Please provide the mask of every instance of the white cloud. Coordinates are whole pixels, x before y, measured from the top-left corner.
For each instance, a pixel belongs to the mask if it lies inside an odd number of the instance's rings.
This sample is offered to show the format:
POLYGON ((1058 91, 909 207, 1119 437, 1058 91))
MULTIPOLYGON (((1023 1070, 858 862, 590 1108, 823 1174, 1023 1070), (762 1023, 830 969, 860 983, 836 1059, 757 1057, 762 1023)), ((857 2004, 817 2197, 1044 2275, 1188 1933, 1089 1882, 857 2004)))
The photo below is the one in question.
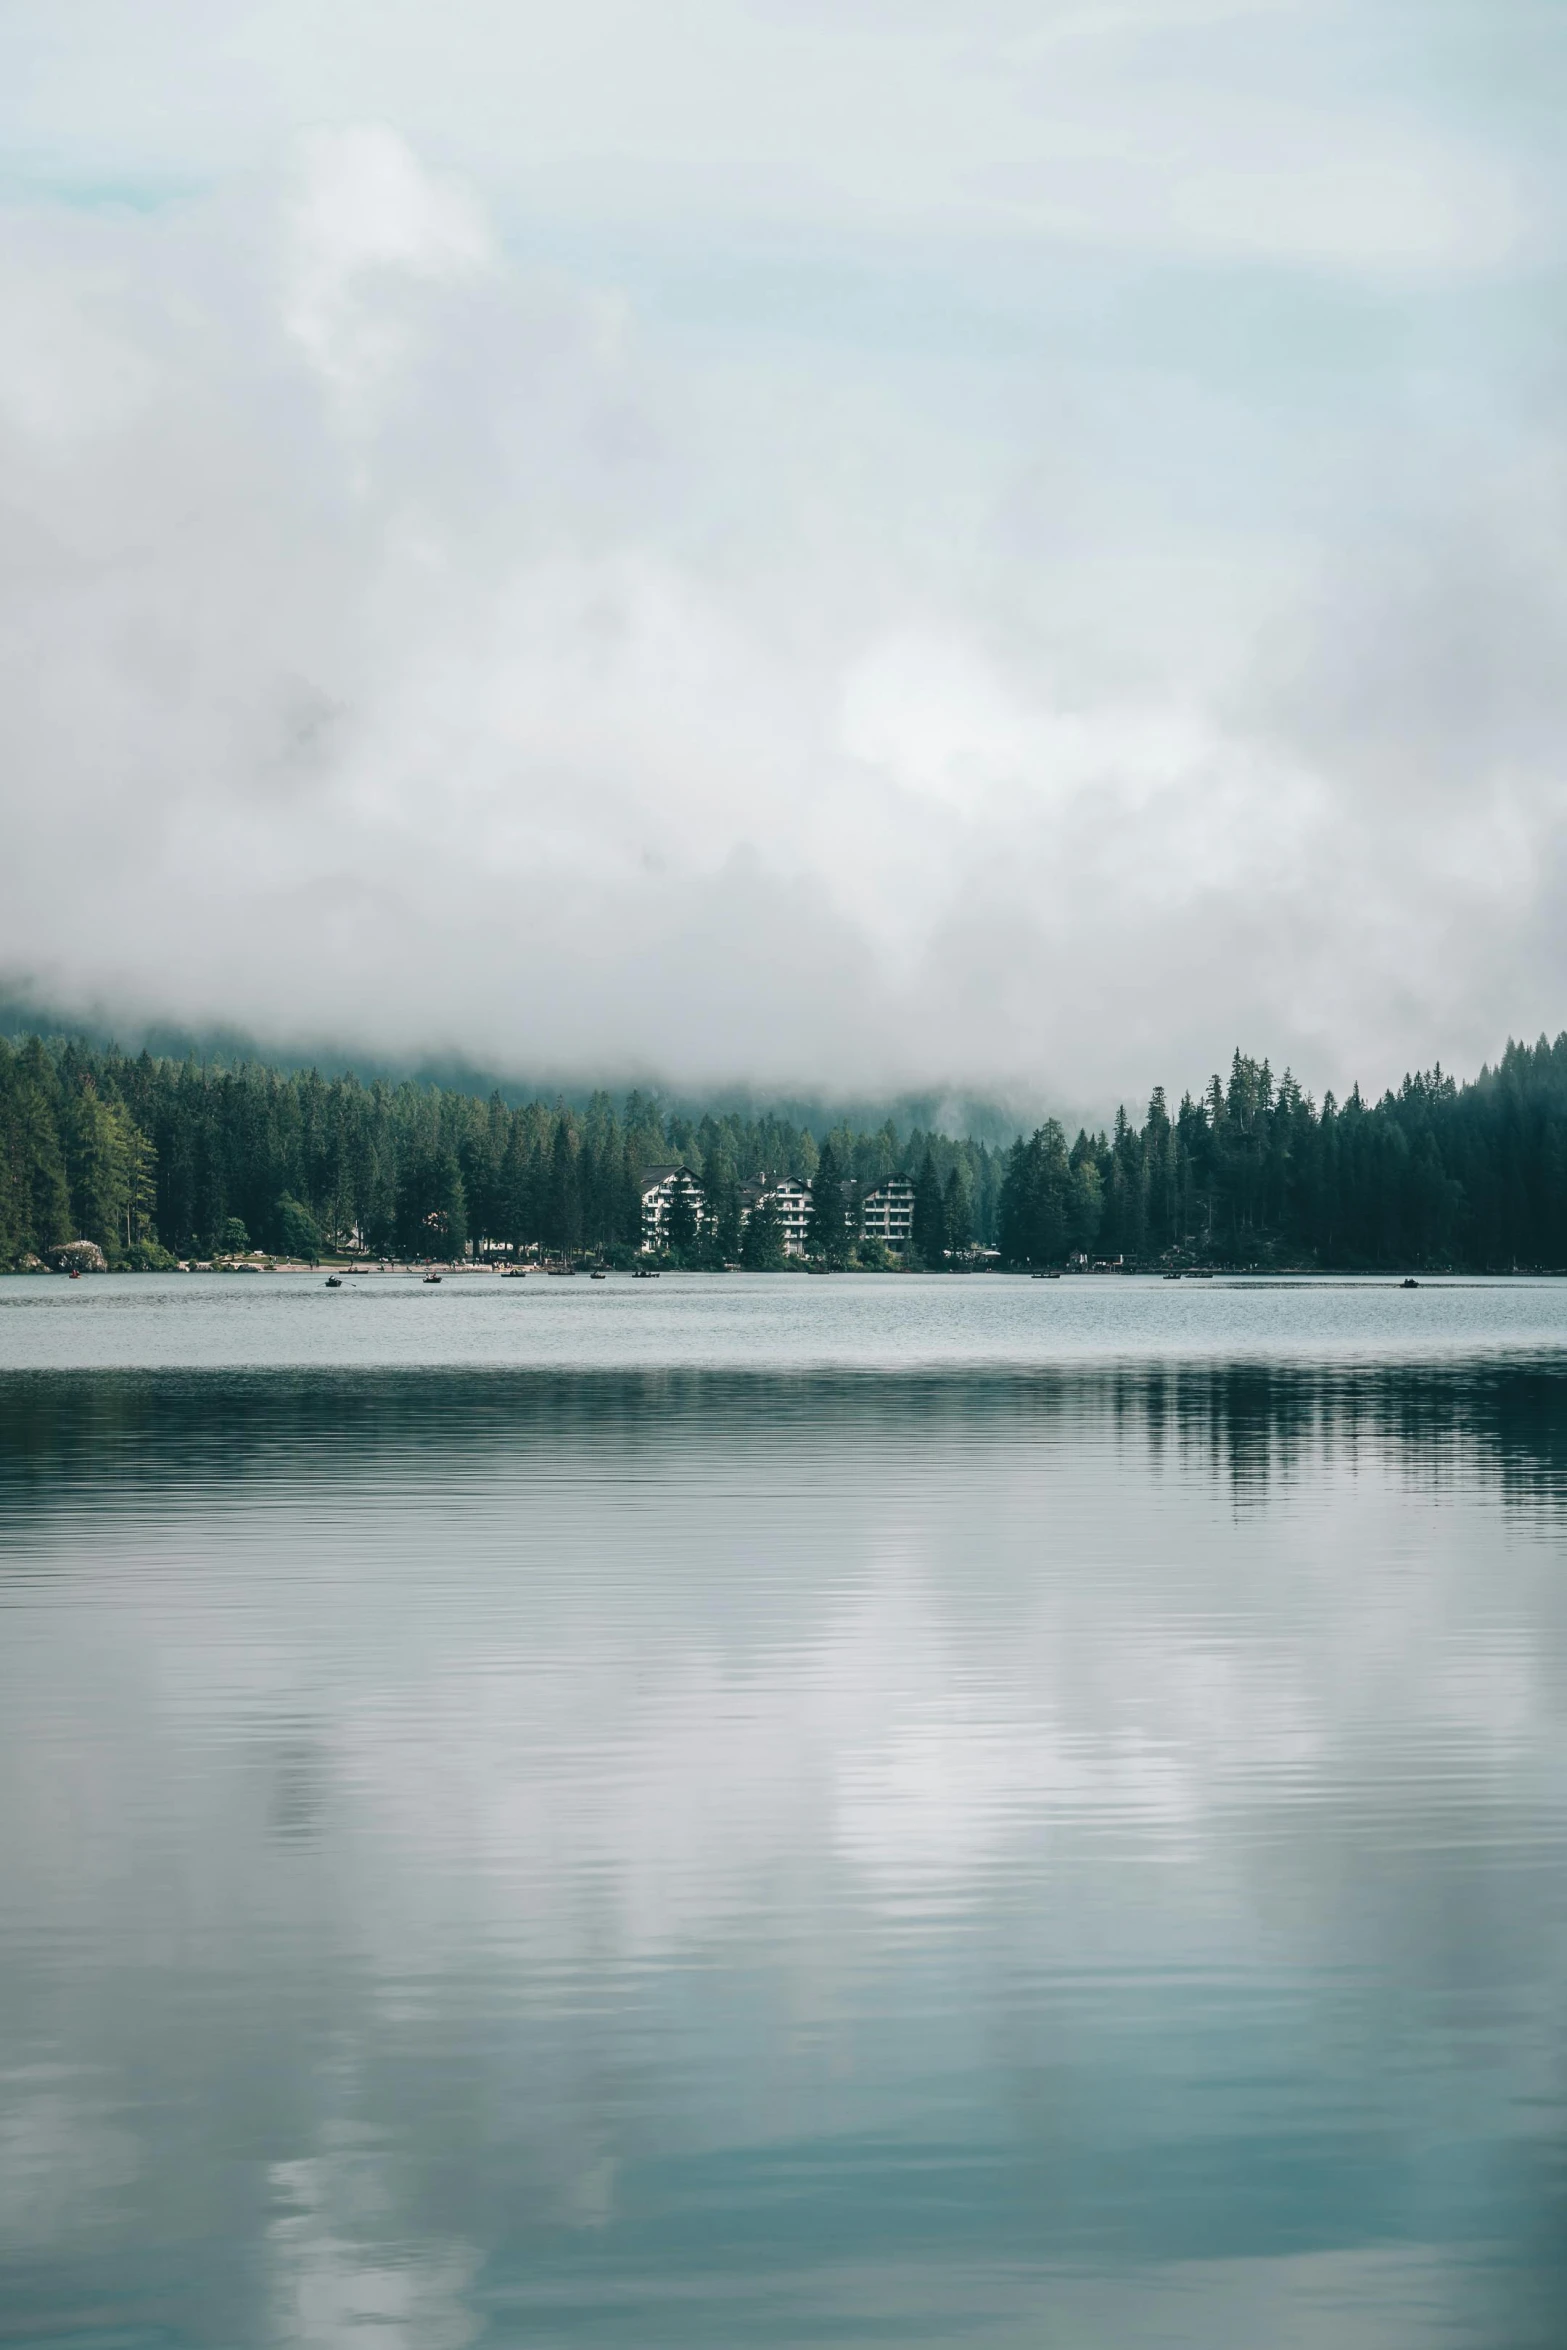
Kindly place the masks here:
POLYGON ((68 998, 390 1046, 462 1044, 528 1069, 857 1084, 940 1078, 1051 1086, 1079 1101, 1195 1078, 1238 1037, 1333 1083, 1491 1051, 1505 1030, 1560 1023, 1559 536, 1561 420, 1530 380, 1509 269, 1556 234, 1549 177, 1499 117, 1364 75, 1343 13, 1291 5, 812 12, 692 4, 669 23, 609 7, 551 20, 465 3, 439 42, 419 7, 335 11, 329 37, 288 10, 154 8, 133 59, 101 10, 16 22, 30 69, 0 108, 18 162, 50 149, 58 176, 195 174, 209 189, 140 213, 35 197, 5 216, 0 262, 14 334, 0 354, 0 720, 3 962, 68 998), (147 74, 178 43, 188 66, 154 135, 147 74), (89 32, 126 71, 100 79, 89 32))
POLYGON ((24 66, 0 115, 14 149, 90 175, 168 169, 172 157, 206 175, 258 157, 299 124, 371 116, 394 122, 440 153, 462 152, 486 180, 537 212, 734 231, 817 229, 850 236, 1011 232, 1162 252, 1257 255, 1350 271, 1492 270, 1535 221, 1528 171, 1454 111, 1402 98, 1443 68, 1443 45, 1427 23, 1411 29, 1390 0, 1249 0, 1247 5, 1019 8, 1010 0, 838 9, 693 0, 654 13, 627 0, 591 0, 570 12, 484 0, 340 0, 328 24, 302 0, 152 1, 131 20, 105 0, 45 8, 23 3, 10 38, 24 66))
POLYGON ((467 277, 491 265, 492 246, 484 214, 466 191, 425 171, 400 137, 382 125, 313 134, 301 143, 296 184, 289 207, 289 264, 285 323, 323 375, 347 397, 366 391, 406 355, 409 336, 388 318, 384 291, 402 280, 439 282, 467 277))

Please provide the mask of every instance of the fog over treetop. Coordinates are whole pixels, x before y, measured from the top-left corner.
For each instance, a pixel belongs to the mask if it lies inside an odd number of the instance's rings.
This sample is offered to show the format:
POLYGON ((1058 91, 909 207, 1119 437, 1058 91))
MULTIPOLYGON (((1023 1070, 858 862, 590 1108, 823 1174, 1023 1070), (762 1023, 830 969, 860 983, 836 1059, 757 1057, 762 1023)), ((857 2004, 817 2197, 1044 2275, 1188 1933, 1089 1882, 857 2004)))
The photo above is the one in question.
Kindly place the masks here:
POLYGON ((1563 1018, 1564 471, 1559 303, 1564 192, 1556 139, 1567 35, 1555 11, 1327 0, 1134 0, 1131 6, 679 7, 336 6, 157 5, 17 4, 0 33, 0 283, 11 328, 0 349, 0 962, 58 1003, 548 1073, 864 1091, 956 1086, 1098 1103, 1201 1077, 1245 1040, 1315 1085, 1384 1084, 1437 1055, 1463 1068, 1563 1018))

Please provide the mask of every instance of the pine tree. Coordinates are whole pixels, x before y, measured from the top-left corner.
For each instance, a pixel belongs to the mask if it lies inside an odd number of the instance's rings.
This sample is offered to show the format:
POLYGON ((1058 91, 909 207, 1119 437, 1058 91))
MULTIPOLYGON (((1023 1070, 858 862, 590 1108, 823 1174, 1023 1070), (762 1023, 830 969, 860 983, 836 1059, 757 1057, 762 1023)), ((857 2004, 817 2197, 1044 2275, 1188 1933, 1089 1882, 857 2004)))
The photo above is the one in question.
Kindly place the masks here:
POLYGON ((955 1162, 949 1171, 943 1190, 943 1236, 946 1251, 955 1256, 965 1256, 973 1244, 973 1214, 971 1197, 965 1173, 961 1165, 955 1162))
POLYGON ((946 1207, 942 1186, 931 1145, 927 1143, 921 1165, 913 1186, 914 1196, 911 1223, 911 1242, 914 1254, 926 1270, 941 1270, 945 1267, 947 1240, 946 1207))
POLYGON ((562 1111, 555 1120, 540 1220, 540 1236, 549 1248, 564 1255, 573 1253, 580 1244, 582 1233, 582 1206, 575 1140, 568 1115, 562 1111))
POLYGON ((665 1242, 670 1253, 679 1264, 690 1261, 696 1254, 701 1228, 698 1210, 698 1191, 694 1178, 684 1173, 684 1179, 677 1177, 671 1190, 665 1227, 665 1242))
POLYGON ((780 1271, 786 1262, 785 1235, 775 1200, 770 1193, 765 1193, 744 1224, 739 1257, 746 1270, 760 1272, 780 1271))
POLYGON ((852 1249, 852 1236, 845 1195, 845 1176, 831 1137, 822 1144, 811 1192, 811 1248, 832 1269, 847 1267, 852 1249))

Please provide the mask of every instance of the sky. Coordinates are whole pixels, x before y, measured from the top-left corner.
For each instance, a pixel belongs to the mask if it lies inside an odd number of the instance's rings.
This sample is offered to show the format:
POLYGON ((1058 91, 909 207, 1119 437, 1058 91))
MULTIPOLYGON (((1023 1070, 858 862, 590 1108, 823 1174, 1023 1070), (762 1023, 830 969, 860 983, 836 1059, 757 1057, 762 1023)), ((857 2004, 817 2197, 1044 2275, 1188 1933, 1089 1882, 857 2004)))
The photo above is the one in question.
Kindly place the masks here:
POLYGON ((854 1090, 952 1084, 1028 1101, 1099 1104, 1200 1081, 1238 1045, 1339 1091, 1437 1061, 1460 1070, 1567 1020, 1567 16, 1547 0, 789 0, 582 0, 568 12, 527 0, 7 0, 0 31, 0 975, 64 1004, 560 1076, 854 1090))

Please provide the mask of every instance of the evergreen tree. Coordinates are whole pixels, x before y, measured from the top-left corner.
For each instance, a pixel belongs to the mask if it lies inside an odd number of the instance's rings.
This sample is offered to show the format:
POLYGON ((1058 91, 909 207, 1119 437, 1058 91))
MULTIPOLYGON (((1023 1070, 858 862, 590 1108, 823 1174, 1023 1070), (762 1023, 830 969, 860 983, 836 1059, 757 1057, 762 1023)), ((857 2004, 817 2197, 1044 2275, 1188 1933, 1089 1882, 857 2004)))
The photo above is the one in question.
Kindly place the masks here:
POLYGON ((913 1187, 914 1196, 911 1223, 911 1241, 914 1254, 922 1266, 930 1270, 940 1270, 945 1266, 947 1239, 946 1205, 932 1147, 928 1142, 913 1187))
MULTIPOLYGON (((315 1263, 321 1254, 322 1237, 315 1219, 303 1203, 286 1195, 278 1200, 275 1221, 279 1249, 285 1255, 315 1263)), ((235 1219, 229 1219, 227 1230, 230 1236, 236 1231, 242 1236, 245 1228, 235 1219)), ((444 1255, 448 1252, 442 1247, 431 1247, 425 1252, 434 1255, 444 1255)))
POLYGON ((30 1038, 15 1060, 11 1092, 11 1117, 20 1184, 24 1252, 43 1256, 75 1235, 59 1123, 61 1101, 57 1074, 39 1038, 30 1038))
POLYGON ((830 1137, 822 1145, 811 1191, 810 1247, 832 1270, 847 1267, 852 1253, 853 1227, 846 1197, 846 1180, 838 1154, 830 1137))
POLYGON ((813 1184, 818 1248, 849 1262, 859 1189, 899 1167, 918 1167, 916 1246, 930 1264, 963 1247, 962 1194, 974 1235, 1016 1265, 1056 1265, 1073 1252, 1239 1263, 1567 1267, 1567 1036, 1515 1044, 1466 1086, 1439 1068, 1410 1074, 1395 1091, 1313 1104, 1293 1077, 1236 1050, 1228 1073, 1171 1115, 1156 1088, 1140 1127, 1123 1113, 1109 1135, 1080 1134, 1070 1150, 1052 1121, 1005 1154, 938 1134, 857 1133, 841 1122, 820 1145, 808 1126, 775 1113, 667 1116, 647 1093, 573 1109, 297 1070, 171 1062, 32 1038, 0 1047, 0 1265, 22 1265, 81 1233, 123 1265, 221 1248, 237 1223, 265 1247, 283 1245, 282 1202, 307 1217, 319 1240, 422 1255, 460 1253, 468 1231, 520 1248, 637 1247, 642 1169, 688 1153, 703 1170, 714 1212, 695 1261, 718 1263, 769 1255, 765 1212, 738 1235, 738 1183, 779 1167, 813 1184))
POLYGON ((965 1170, 956 1160, 948 1173, 943 1190, 943 1236, 946 1250, 956 1257, 965 1255, 973 1243, 973 1214, 971 1197, 965 1170))
POLYGON ((741 1239, 740 1258, 745 1270, 757 1272, 770 1272, 782 1269, 786 1261, 784 1229, 774 1197, 769 1193, 764 1195, 745 1223, 741 1239))
MULTIPOLYGON (((401 1253, 407 1258, 452 1261, 464 1255, 466 1244, 466 1209, 461 1175, 454 1149, 432 1141, 409 1158, 398 1184, 397 1237, 401 1253)), ((276 1220, 281 1225, 282 1202, 276 1220)))
POLYGON ((582 1204, 577 1153, 569 1119, 563 1114, 557 1118, 551 1142, 539 1234, 545 1246, 565 1256, 575 1252, 582 1240, 582 1204))
POLYGON ((675 1182, 669 1201, 665 1231, 666 1246, 677 1263, 688 1263, 696 1255, 701 1231, 697 1190, 693 1179, 675 1182))
POLYGON ((742 1230, 740 1186, 726 1137, 715 1136, 707 1153, 704 1192, 707 1219, 702 1236, 704 1260, 714 1267, 732 1264, 739 1259, 742 1230))
POLYGON ((1099 1153, 1085 1131, 1081 1131, 1069 1157, 1069 1175, 1065 1204, 1065 1237, 1068 1251, 1091 1258, 1099 1239, 1104 1214, 1104 1190, 1099 1153))
POLYGON ((1057 1120, 1048 1120, 1026 1143, 1019 1139, 1010 1154, 1000 1196, 1000 1249, 1004 1260, 1014 1264, 1046 1267, 1060 1262, 1067 1253, 1070 1232, 1069 1213, 1072 1172, 1064 1134, 1057 1120))

